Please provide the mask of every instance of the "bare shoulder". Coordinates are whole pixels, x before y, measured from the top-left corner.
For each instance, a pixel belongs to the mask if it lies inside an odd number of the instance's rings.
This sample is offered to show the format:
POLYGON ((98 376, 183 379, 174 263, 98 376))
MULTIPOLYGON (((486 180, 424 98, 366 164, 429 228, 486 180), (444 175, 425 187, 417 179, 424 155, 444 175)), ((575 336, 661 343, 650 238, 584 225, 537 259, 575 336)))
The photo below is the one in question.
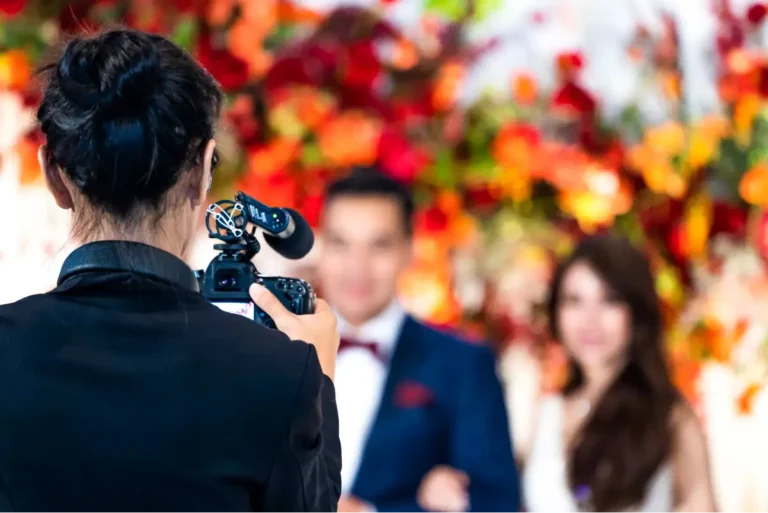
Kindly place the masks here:
POLYGON ((716 511, 717 507, 712 486, 708 450, 704 430, 697 416, 689 404, 682 402, 672 411, 673 447, 672 454, 674 473, 675 511, 716 511))
POLYGON ((671 417, 671 423, 674 435, 677 440, 683 439, 689 442, 698 441, 704 442, 704 433, 699 419, 691 406, 685 401, 680 401, 673 409, 671 417))

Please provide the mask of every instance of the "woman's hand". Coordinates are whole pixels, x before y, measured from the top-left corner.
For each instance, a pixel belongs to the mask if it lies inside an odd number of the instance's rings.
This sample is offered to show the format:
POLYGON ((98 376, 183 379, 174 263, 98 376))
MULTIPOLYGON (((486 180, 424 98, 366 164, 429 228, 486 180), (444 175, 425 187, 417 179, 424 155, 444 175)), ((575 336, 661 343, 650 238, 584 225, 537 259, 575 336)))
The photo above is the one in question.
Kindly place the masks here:
POLYGON ((417 501, 421 508, 430 511, 449 511, 454 512, 467 511, 469 507, 469 496, 468 492, 469 478, 465 473, 448 466, 435 466, 423 479, 417 493, 417 501))

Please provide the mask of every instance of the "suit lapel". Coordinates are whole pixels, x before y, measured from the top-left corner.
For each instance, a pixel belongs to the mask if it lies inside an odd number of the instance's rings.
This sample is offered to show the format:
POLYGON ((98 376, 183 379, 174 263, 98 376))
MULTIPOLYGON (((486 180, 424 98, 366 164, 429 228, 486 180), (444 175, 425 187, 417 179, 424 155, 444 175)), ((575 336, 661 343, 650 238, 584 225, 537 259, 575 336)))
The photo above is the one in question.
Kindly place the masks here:
POLYGON ((418 355, 420 347, 420 326, 412 317, 408 316, 404 323, 390 362, 384 388, 379 405, 367 438, 353 487, 352 494, 362 498, 370 497, 373 491, 377 471, 387 471, 387 469, 380 469, 378 464, 370 456, 371 452, 375 452, 375 448, 383 444, 388 444, 386 424, 395 412, 394 394, 397 384, 407 377, 413 366, 414 362, 418 362, 418 355))

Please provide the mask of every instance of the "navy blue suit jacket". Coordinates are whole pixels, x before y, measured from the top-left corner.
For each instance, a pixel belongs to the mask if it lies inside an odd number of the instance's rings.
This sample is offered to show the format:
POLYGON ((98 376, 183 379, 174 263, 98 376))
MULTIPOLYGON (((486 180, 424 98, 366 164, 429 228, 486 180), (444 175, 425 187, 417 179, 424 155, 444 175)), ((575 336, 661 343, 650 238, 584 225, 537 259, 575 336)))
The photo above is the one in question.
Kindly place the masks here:
POLYGON ((518 481, 502 390, 495 369, 494 357, 488 348, 465 342, 449 334, 433 329, 408 318, 404 325, 392 359, 381 402, 366 443, 357 475, 351 493, 372 504, 380 511, 422 511, 416 501, 417 490, 424 476, 437 465, 448 465, 466 472, 470 478, 470 508, 474 511, 516 511, 520 509, 518 481))

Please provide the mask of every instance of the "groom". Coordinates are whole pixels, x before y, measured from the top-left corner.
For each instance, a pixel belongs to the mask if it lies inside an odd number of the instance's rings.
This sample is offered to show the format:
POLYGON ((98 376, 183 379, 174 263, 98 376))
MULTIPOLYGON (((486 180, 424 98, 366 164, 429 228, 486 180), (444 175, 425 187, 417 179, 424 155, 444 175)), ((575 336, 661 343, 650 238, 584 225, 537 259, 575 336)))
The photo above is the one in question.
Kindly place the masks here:
POLYGON ((339 505, 339 511, 406 511, 435 510, 515 511, 519 509, 518 483, 505 408, 491 351, 423 325, 407 315, 395 298, 397 279, 410 263, 413 203, 409 192, 399 183, 371 169, 361 169, 328 187, 322 228, 323 244, 318 267, 319 284, 323 294, 337 313, 342 340, 336 367, 336 387, 343 460, 342 473, 343 496, 339 505))

